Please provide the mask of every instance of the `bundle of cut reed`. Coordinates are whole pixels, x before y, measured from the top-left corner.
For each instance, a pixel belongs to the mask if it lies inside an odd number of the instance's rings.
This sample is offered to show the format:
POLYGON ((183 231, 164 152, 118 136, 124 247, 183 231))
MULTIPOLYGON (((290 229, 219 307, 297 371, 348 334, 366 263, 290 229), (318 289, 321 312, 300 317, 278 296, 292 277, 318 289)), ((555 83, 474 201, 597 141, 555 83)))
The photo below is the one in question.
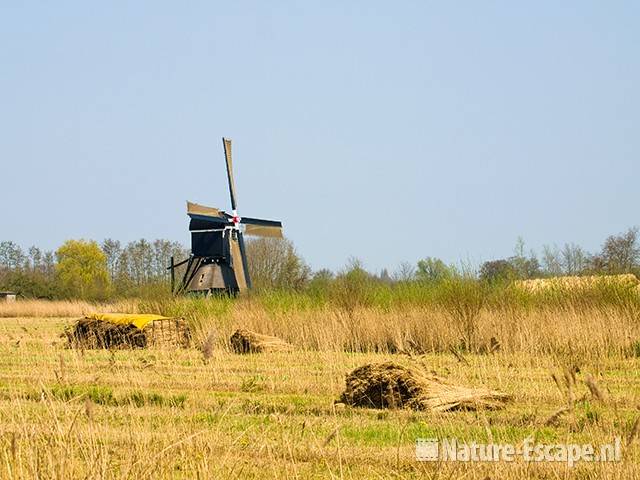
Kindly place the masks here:
POLYGON ((186 322, 180 318, 168 318, 155 315, 101 314, 93 314, 76 321, 72 327, 68 327, 63 334, 67 339, 68 347, 73 348, 89 349, 136 348, 145 348, 154 347, 158 348, 187 347, 191 344, 191 332, 186 322))
POLYGON ((473 410, 482 408, 493 409, 502 408, 511 398, 507 394, 484 388, 472 388, 450 384, 435 376, 391 362, 375 364, 367 364, 352 371, 346 378, 346 388, 339 401, 352 406, 374 408, 406 408, 418 410, 446 411, 451 410, 473 410))
POLYGON ((293 350, 293 346, 279 338, 272 336, 260 334, 243 329, 238 329, 230 338, 230 344, 233 351, 237 353, 259 353, 268 352, 289 351, 293 350))

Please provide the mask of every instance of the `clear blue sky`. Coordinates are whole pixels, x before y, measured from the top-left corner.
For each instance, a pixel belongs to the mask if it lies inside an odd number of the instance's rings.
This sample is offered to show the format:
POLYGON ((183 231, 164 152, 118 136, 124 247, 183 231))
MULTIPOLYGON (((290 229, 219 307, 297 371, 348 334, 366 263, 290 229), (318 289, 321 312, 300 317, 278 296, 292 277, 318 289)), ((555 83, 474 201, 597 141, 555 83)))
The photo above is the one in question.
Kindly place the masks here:
POLYGON ((640 2, 374 2, 354 2, 78 2, 1 2, 0 12, 0 238, 52 249, 68 238, 116 239, 167 238, 188 244, 185 199, 228 209, 229 204, 220 136, 233 138, 239 214, 283 220, 285 231, 313 267, 339 268, 351 256, 359 257, 372 271, 429 256, 476 262, 510 255, 518 235, 536 250, 546 243, 575 242, 590 250, 597 250, 605 237, 639 223, 640 191, 640 2))

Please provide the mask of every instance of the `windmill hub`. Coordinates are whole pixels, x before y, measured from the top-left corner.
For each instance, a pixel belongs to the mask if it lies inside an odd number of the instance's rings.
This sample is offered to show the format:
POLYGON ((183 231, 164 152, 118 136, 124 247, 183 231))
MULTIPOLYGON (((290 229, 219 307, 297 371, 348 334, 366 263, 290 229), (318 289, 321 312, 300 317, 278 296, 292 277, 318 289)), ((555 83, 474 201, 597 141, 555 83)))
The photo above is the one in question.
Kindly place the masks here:
POLYGON ((231 215, 222 210, 190 202, 187 202, 187 213, 190 218, 189 230, 191 231, 191 253, 188 259, 169 267, 174 279, 176 267, 186 264, 186 270, 181 282, 176 289, 172 282, 172 292, 177 293, 191 292, 209 294, 216 291, 225 291, 234 294, 252 287, 247 266, 243 234, 265 237, 275 237, 282 238, 282 222, 239 216, 236 209, 236 193, 232 167, 231 140, 223 138, 223 142, 231 203, 231 215), (244 232, 239 229, 241 224, 244 228, 244 232), (225 234, 229 229, 233 234, 225 234))

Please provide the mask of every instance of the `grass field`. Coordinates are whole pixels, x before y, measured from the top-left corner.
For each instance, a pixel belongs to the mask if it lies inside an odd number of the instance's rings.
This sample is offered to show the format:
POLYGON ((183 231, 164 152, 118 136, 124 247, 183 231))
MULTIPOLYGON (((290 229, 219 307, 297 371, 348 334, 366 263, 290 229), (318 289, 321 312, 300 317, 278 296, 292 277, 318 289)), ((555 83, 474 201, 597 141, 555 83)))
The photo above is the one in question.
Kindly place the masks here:
MULTIPOLYGON (((511 333, 506 317, 497 319, 487 312, 479 321, 480 325, 506 323, 493 331, 507 346, 491 355, 465 353, 463 362, 447 351, 423 354, 344 352, 343 343, 349 328, 330 316, 324 330, 335 327, 339 332, 320 339, 321 321, 308 312, 297 329, 289 328, 288 340, 303 346, 294 353, 239 355, 228 352, 223 338, 237 322, 283 334, 287 315, 262 317, 256 311, 240 318, 228 311, 218 325, 219 335, 214 351, 207 359, 200 350, 75 351, 66 349, 59 335, 72 318, 0 318, 0 478, 512 478, 640 478, 637 423, 640 401, 640 363, 630 349, 637 337, 634 319, 593 314, 582 319, 582 327, 593 331, 556 328, 546 350, 539 329, 582 318, 576 312, 513 318, 511 333), (494 388, 514 395, 512 404, 500 411, 439 413, 358 409, 333 404, 344 388, 344 374, 366 362, 390 360, 436 372, 453 383, 494 388), (421 437, 454 438, 467 441, 521 444, 529 435, 544 443, 610 443, 618 435, 623 441, 622 461, 614 463, 582 463, 571 468, 561 463, 452 463, 416 462, 414 454, 415 439, 421 437), (549 421, 568 402, 566 393, 550 376, 576 364, 580 368, 574 393, 575 408, 549 421), (586 375, 592 375, 603 398, 596 399, 585 384, 586 375), (569 347, 574 336, 577 350, 554 349, 553 345, 569 347), (526 349, 525 334, 530 330, 532 349, 526 349), (535 324, 523 330, 532 318, 547 324, 535 324), (590 336, 595 349, 586 349, 590 336)), ((359 320, 365 335, 379 335, 384 316, 376 323, 375 311, 367 311, 359 320)), ((444 317, 433 324, 435 340, 446 342, 444 317)), ((410 325, 419 326, 420 312, 407 312, 410 325)))

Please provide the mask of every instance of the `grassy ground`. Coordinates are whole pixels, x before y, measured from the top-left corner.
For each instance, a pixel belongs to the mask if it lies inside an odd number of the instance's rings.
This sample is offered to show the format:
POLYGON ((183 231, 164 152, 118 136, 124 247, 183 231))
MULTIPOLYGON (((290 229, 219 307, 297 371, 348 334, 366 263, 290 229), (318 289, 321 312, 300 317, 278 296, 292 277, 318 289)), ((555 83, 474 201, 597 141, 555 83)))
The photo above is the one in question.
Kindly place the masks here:
POLYGON ((508 350, 489 355, 465 354, 466 364, 447 352, 415 356, 381 353, 349 353, 332 349, 238 356, 219 346, 207 360, 199 350, 73 351, 65 349, 59 335, 70 318, 0 318, 0 478, 394 478, 640 478, 638 439, 626 446, 640 412, 640 361, 621 354, 581 356, 575 391, 576 407, 548 425, 549 418, 567 403, 567 392, 557 387, 550 374, 571 366, 567 356, 508 350), (364 363, 391 359, 435 372, 452 382, 468 385, 483 385, 513 394, 514 402, 503 411, 439 413, 354 409, 334 404, 343 388, 345 373, 364 363), (579 464, 571 468, 559 463, 419 463, 413 455, 416 437, 456 438, 462 441, 521 443, 530 435, 544 443, 611 443, 616 436, 623 437, 623 457, 620 463, 579 464), (605 398, 596 401, 583 381, 591 374, 605 398))

